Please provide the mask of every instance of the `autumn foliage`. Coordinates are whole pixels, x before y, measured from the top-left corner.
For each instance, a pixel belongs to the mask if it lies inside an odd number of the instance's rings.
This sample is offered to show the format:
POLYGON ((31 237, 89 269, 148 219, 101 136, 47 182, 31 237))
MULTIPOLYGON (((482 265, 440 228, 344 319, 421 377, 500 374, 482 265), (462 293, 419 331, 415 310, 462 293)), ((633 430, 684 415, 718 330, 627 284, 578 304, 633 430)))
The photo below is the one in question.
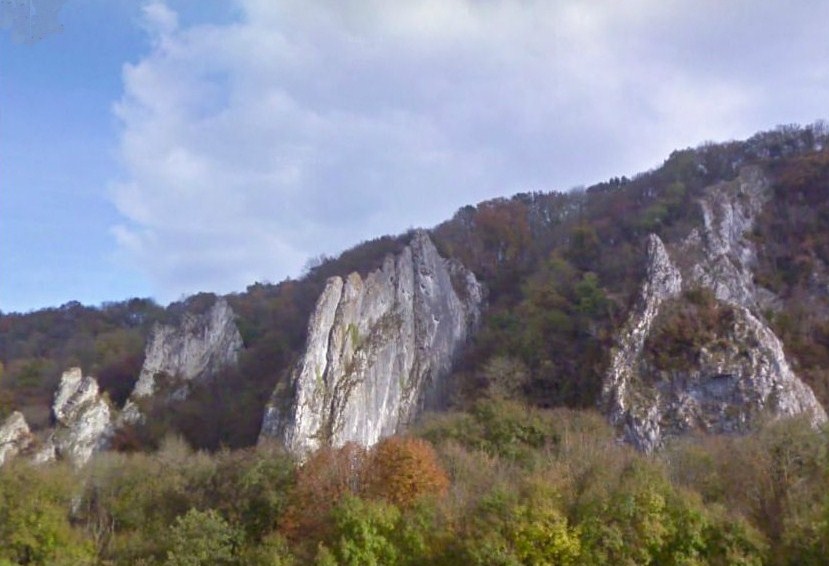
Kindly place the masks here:
POLYGON ((348 443, 340 448, 324 447, 314 453, 308 461, 298 469, 296 484, 290 504, 281 523, 281 532, 291 539, 298 536, 321 535, 326 531, 328 525, 326 520, 333 506, 347 493, 355 493, 360 491, 363 465, 365 460, 365 449, 354 443, 348 443))
POLYGON ((438 458, 431 444, 423 439, 407 437, 389 437, 377 444, 370 454, 365 469, 365 492, 369 497, 383 499, 401 507, 407 507, 420 497, 429 495, 440 496, 445 494, 449 485, 449 479, 439 463, 438 458))
POLYGON ((324 535, 331 527, 331 512, 346 494, 373 500, 382 500, 406 508, 423 496, 440 496, 446 493, 450 481, 429 441, 411 437, 391 437, 383 440, 369 451, 354 443, 348 443, 340 448, 325 447, 315 452, 299 470, 291 504, 281 522, 281 531, 290 538, 324 535))

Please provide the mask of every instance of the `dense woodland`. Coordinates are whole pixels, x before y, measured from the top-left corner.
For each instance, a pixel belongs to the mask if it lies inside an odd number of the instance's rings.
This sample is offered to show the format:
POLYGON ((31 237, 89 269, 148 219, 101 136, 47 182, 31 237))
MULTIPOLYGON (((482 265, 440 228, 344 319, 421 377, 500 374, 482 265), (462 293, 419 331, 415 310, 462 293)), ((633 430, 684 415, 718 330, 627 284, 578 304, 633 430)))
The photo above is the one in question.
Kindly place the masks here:
POLYGON ((167 437, 156 453, 102 453, 78 472, 62 465, 35 467, 17 460, 0 472, 0 564, 323 565, 543 565, 757 565, 766 564, 823 565, 829 552, 828 435, 799 420, 773 422, 746 436, 692 438, 677 442, 656 456, 645 456, 618 442, 602 416, 590 410, 536 409, 514 401, 488 399, 476 402, 466 411, 431 415, 411 436, 387 438, 368 451, 355 445, 318 451, 301 467, 274 447, 196 453, 179 437, 167 437))
MULTIPOLYGON (((804 128, 788 125, 746 140, 677 151, 655 170, 567 192, 527 193, 466 207, 430 232, 442 255, 463 261, 487 287, 487 308, 479 329, 453 374, 451 411, 428 418, 410 437, 388 440, 367 452, 354 446, 321 452, 300 468, 276 447, 254 447, 265 403, 276 386, 284 386, 304 344, 308 318, 328 276, 370 272, 407 243, 409 234, 366 242, 334 258, 317 258, 302 279, 253 284, 244 292, 229 296, 246 346, 238 366, 195 388, 189 399, 150 409, 146 425, 121 432, 114 443, 119 452, 99 456, 81 472, 16 463, 0 472, 0 563, 40 563, 193 564, 823 564, 829 552, 829 469, 826 434, 796 421, 770 424, 744 437, 696 438, 676 443, 658 457, 644 457, 619 444, 595 410, 614 339, 637 293, 645 265, 645 238, 654 231, 669 243, 685 237, 702 216, 696 201, 705 187, 734 178, 745 164, 761 165, 773 181, 773 196, 751 236, 758 245, 757 283, 776 294, 779 306, 763 314, 782 339, 797 371, 829 407, 829 127, 820 123, 804 128)), ((174 321, 183 311, 207 308, 215 297, 204 293, 164 308, 144 298, 90 308, 74 303, 32 313, 0 313, 0 418, 19 408, 36 430, 49 426, 49 407, 61 371, 74 364, 96 377, 114 406, 122 406, 139 373, 146 339, 154 323, 174 321)), ((654 360, 668 368, 682 363, 687 349, 729 313, 713 309, 704 293, 677 310, 649 345, 654 360)))

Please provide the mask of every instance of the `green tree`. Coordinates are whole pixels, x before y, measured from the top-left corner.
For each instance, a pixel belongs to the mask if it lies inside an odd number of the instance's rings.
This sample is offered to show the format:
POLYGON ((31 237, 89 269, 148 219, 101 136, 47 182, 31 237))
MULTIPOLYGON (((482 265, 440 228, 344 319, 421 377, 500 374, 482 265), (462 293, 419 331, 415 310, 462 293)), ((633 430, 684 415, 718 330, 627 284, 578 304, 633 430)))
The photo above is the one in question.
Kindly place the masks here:
POLYGON ((472 511, 467 523, 463 529, 459 555, 455 561, 476 565, 516 565, 525 564, 542 566, 549 565, 566 566, 578 563, 581 552, 579 529, 572 526, 557 505, 557 496, 554 490, 530 488, 523 493, 525 486, 499 486, 484 497, 472 511))
POLYGON ((196 509, 191 509, 184 515, 177 518, 171 529, 169 540, 170 549, 167 554, 165 566, 190 566, 229 565, 235 563, 234 559, 239 541, 239 532, 225 520, 215 510, 200 511, 196 509))
POLYGON ((571 528, 563 514, 555 508, 521 505, 512 510, 509 533, 517 557, 523 564, 567 566, 576 563, 581 553, 581 546, 578 529, 571 528))
POLYGON ((294 566, 297 562, 289 547, 287 540, 281 535, 277 533, 272 533, 257 543, 251 543, 243 549, 240 555, 240 563, 246 566, 294 566))
POLYGON ((584 315, 593 316, 601 314, 603 310, 607 308, 608 301, 595 273, 587 272, 583 277, 574 287, 576 298, 576 311, 584 315))
POLYGON ((70 471, 59 466, 36 471, 27 465, 13 463, 0 470, 0 560, 5 560, 18 564, 49 565, 74 564, 79 565, 92 563, 92 546, 70 524, 68 515, 70 494, 73 488, 70 471))
POLYGON ((335 527, 335 538, 331 547, 323 546, 317 558, 318 564, 336 564, 350 566, 391 566, 400 563, 401 555, 394 541, 395 533, 399 527, 401 513, 394 505, 379 501, 367 501, 347 494, 333 512, 335 527))

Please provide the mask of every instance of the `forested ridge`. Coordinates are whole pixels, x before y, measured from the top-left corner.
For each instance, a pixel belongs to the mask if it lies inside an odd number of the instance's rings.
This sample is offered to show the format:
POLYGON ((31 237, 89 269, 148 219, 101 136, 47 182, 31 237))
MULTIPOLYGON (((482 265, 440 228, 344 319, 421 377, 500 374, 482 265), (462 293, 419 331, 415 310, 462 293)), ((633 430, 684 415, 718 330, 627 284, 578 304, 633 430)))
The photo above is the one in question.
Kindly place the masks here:
MULTIPOLYGON (((676 441, 656 457, 643 456, 617 443, 616 434, 595 411, 613 343, 636 297, 645 271, 645 240, 653 232, 669 243, 680 240, 701 222, 700 195, 709 186, 734 179, 744 165, 759 165, 772 183, 772 195, 750 237, 757 245, 756 283, 776 296, 775 307, 764 314, 801 375, 825 407, 829 405, 829 151, 829 128, 820 123, 807 127, 785 126, 749 139, 676 151, 652 171, 566 192, 527 193, 466 207, 430 232, 441 254, 461 261, 485 284, 487 306, 479 329, 452 374, 451 412, 428 416, 406 437, 393 437, 368 450, 355 446, 321 451, 301 466, 274 446, 255 446, 265 404, 275 387, 285 383, 304 346, 309 316, 328 276, 375 270, 387 254, 400 252, 411 234, 366 241, 335 258, 317 258, 300 280, 255 284, 229 297, 245 346, 238 365, 195 387, 187 399, 148 408, 145 424, 122 431, 113 442, 117 452, 98 455, 81 471, 15 462, 0 470, 0 563, 234 564, 824 564, 829 551, 829 467, 826 434, 797 419, 765 424, 746 436, 697 437, 676 441)), ((0 313, 0 419, 19 408, 36 431, 50 425, 49 406, 61 371, 77 364, 96 377, 114 407, 121 407, 136 381, 151 326, 208 308, 215 296, 205 292, 164 308, 145 298, 90 307, 75 303, 28 313, 0 313)), ((725 316, 703 292, 672 311, 647 346, 658 367, 682 367, 691 348, 725 316)))

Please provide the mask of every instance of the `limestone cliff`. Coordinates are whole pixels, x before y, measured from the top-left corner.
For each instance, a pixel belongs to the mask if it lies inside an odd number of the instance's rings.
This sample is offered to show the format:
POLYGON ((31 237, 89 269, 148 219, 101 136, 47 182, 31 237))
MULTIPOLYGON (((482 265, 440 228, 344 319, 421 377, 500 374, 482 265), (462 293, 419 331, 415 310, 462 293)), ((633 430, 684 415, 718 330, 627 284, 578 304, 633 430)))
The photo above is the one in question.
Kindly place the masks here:
POLYGON ((621 333, 618 345, 612 353, 610 366, 603 387, 603 402, 614 425, 624 427, 626 437, 639 447, 646 450, 652 450, 660 441, 659 414, 653 404, 645 402, 636 392, 635 386, 638 381, 638 362, 654 321, 663 302, 678 295, 683 287, 681 274, 671 261, 661 239, 652 233, 648 241, 648 268, 638 302, 621 333))
POLYGON ((734 181, 713 186, 706 190, 700 202, 705 224, 675 246, 674 257, 658 236, 650 235, 648 245, 648 270, 639 297, 618 340, 603 387, 603 404, 612 422, 623 430, 626 438, 640 449, 650 451, 659 447, 666 436, 694 430, 725 432, 744 430, 760 415, 782 416, 806 413, 815 423, 826 421, 826 414, 811 390, 795 375, 786 359, 781 342, 762 319, 761 309, 775 302, 772 294, 755 286, 752 274, 756 251, 747 236, 769 195, 770 187, 759 168, 744 168, 734 181), (717 328, 707 330, 689 354, 691 362, 675 366, 657 363, 645 351, 647 342, 659 320, 669 316, 683 290, 708 289, 716 301, 707 308, 716 310, 717 328))
POLYGON ((261 436, 281 439, 292 452, 301 456, 324 444, 338 446, 350 441, 371 445, 407 425, 425 404, 435 404, 442 391, 442 379, 449 373, 454 357, 478 321, 482 300, 482 289, 472 273, 456 262, 441 258, 426 232, 418 230, 408 246, 396 257, 387 256, 382 267, 363 279, 354 272, 344 280, 338 277, 329 279, 309 322, 305 352, 292 377, 292 394, 286 407, 282 405, 276 395, 265 411, 261 436))
POLYGON ((695 230, 677 246, 676 259, 690 286, 698 286, 711 289, 719 300, 753 309, 763 306, 773 299, 768 292, 756 287, 753 281, 752 267, 756 261, 756 251, 752 242, 747 238, 754 226, 755 220, 771 195, 771 187, 759 167, 745 167, 735 181, 719 183, 707 189, 699 203, 703 213, 703 227, 695 230))
POLYGON ((94 453, 106 448, 113 433, 112 412, 108 401, 101 396, 97 381, 92 377, 84 377, 80 368, 70 368, 63 374, 51 408, 55 419, 55 428, 48 437, 44 445, 35 456, 35 462, 42 462, 58 459, 67 459, 77 466, 85 464, 94 453))
POLYGON ((16 411, 7 417, 0 427, 0 466, 13 458, 30 446, 32 442, 32 436, 28 425, 23 415, 16 411))
POLYGON ((182 397, 187 395, 187 383, 212 376, 224 367, 235 365, 243 345, 242 339, 235 322, 235 314, 224 298, 218 298, 212 307, 204 314, 184 313, 178 325, 157 324, 152 331, 145 352, 145 359, 138 380, 123 412, 125 420, 129 421, 141 418, 136 402, 155 393, 161 379, 174 380, 172 395, 182 397))

